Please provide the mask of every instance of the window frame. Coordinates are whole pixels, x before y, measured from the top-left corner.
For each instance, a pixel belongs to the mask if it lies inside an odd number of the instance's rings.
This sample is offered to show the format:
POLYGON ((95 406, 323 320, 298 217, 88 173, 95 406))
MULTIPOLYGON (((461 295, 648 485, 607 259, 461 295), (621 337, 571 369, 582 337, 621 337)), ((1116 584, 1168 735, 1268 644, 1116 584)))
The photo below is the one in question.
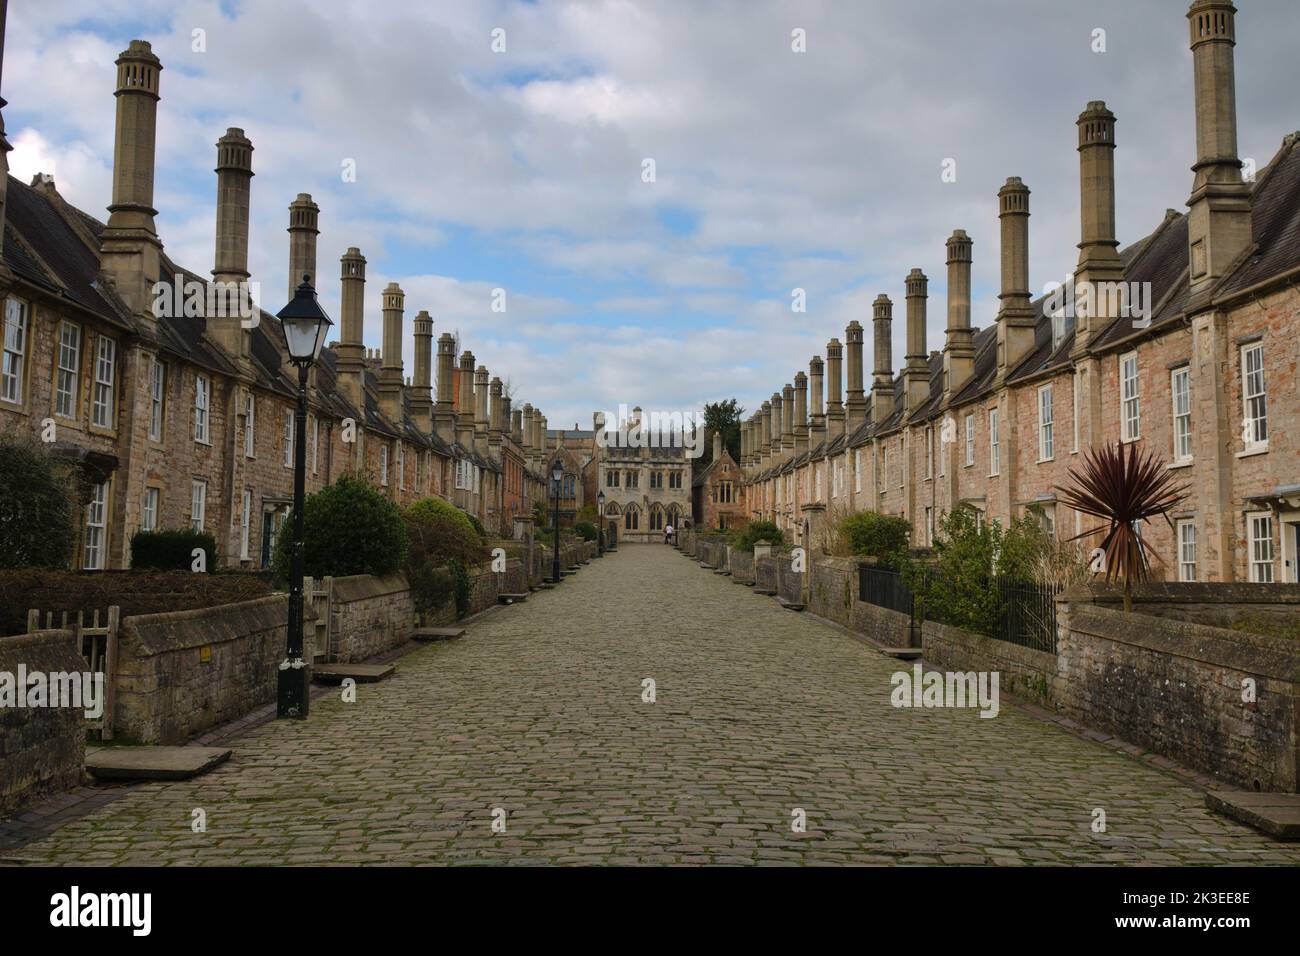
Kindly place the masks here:
POLYGON ((197 443, 211 446, 210 412, 211 398, 211 382, 205 374, 196 373, 195 380, 193 426, 193 440, 197 443))
POLYGON ((990 468, 989 477, 995 477, 1000 476, 1000 408, 995 407, 988 409, 989 445, 989 458, 990 468))
POLYGON ((975 416, 973 412, 965 414, 965 450, 964 463, 963 467, 973 467, 975 460, 975 416))
POLYGON ((3 334, 0 338, 0 401, 17 406, 24 406, 26 402, 28 353, 30 352, 31 310, 30 302, 10 294, 5 299, 3 319, 3 334), (17 306, 17 321, 12 321, 12 306, 17 306), (14 330, 15 345, 11 347, 10 329, 14 330))
POLYGON ((92 394, 90 424, 97 429, 114 430, 116 426, 116 393, 117 341, 111 337, 100 334, 97 338, 92 383, 92 394))
POLYGON ((190 526, 193 531, 203 532, 206 522, 206 502, 208 487, 207 479, 192 478, 191 485, 191 505, 190 526))
POLYGON ((1240 352, 1241 389, 1243 417, 1243 443, 1248 451, 1264 450, 1268 449, 1268 440, 1267 387, 1264 360, 1264 344, 1261 340, 1241 345, 1240 352), (1259 383, 1259 392, 1249 392, 1249 385, 1252 374, 1249 369, 1249 356, 1258 354, 1259 358, 1257 372, 1259 383), (1259 401, 1260 413, 1256 416, 1251 413, 1251 405, 1252 401, 1259 401), (1262 423, 1264 438, 1259 437, 1260 429, 1258 423, 1262 423), (1250 440, 1244 440, 1247 427, 1250 431, 1250 440))
POLYGON ((1177 581, 1182 582, 1197 582, 1198 547, 1197 528, 1193 518, 1182 518, 1175 521, 1175 551, 1177 567, 1177 581), (1190 561, 1188 557, 1188 548, 1190 548, 1190 561), (1184 531, 1190 531, 1190 535, 1186 535, 1184 531))
POLYGON ((1246 512, 1247 532, 1247 553, 1249 580, 1255 583, 1275 583, 1274 564, 1276 560, 1276 550, 1273 545, 1274 517, 1271 511, 1246 512), (1266 523, 1267 535, 1261 537, 1257 535, 1258 522, 1266 523), (1261 550, 1267 550, 1267 559, 1261 559, 1258 555, 1261 550), (1263 549, 1258 546, 1263 545, 1263 549))
POLYGON ((87 504, 84 516, 82 558, 82 570, 104 570, 109 541, 109 528, 108 523, 110 482, 108 480, 92 485, 91 499, 87 504), (92 548, 94 553, 93 564, 91 558, 92 548))
POLYGON ((1039 462, 1049 462, 1054 460, 1054 440, 1055 436, 1054 423, 1054 383, 1049 382, 1042 385, 1037 389, 1039 462))
POLYGON ((159 360, 156 354, 151 359, 149 385, 149 414, 148 439, 160 443, 164 441, 166 422, 166 364, 159 360))
POLYGON ((1140 365, 1138 352, 1134 350, 1123 354, 1118 357, 1117 369, 1119 388, 1120 441, 1127 443, 1141 440, 1141 418, 1140 365), (1131 361, 1133 372, 1131 378, 1126 374, 1126 367, 1131 361), (1127 386, 1132 382, 1132 394, 1127 394, 1127 386))
POLYGON ((78 416, 80 393, 80 378, 84 341, 84 331, 81 325, 63 318, 59 324, 59 337, 56 349, 54 416, 58 418, 75 421, 78 416), (75 359, 71 367, 64 365, 64 352, 69 348, 64 339, 64 335, 67 330, 72 330, 77 335, 74 349, 75 359), (62 399, 66 394, 68 411, 61 410, 62 399), (64 389, 64 375, 70 379, 70 388, 64 389))
POLYGON ((1189 464, 1194 458, 1190 365, 1183 365, 1170 370, 1171 424, 1171 449, 1173 464, 1189 464), (1183 392, 1186 402, 1186 410, 1180 413, 1179 406, 1180 392, 1178 386, 1180 379, 1186 383, 1183 392), (1180 446, 1185 439, 1186 454, 1180 454, 1180 446), (1185 421, 1185 433, 1180 434, 1180 421, 1185 421))

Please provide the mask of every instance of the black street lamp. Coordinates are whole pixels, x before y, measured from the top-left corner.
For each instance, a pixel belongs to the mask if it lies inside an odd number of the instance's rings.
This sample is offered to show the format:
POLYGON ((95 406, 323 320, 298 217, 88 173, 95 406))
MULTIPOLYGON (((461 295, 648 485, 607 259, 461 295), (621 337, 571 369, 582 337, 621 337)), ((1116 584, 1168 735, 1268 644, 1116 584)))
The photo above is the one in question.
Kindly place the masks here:
POLYGON ((551 467, 551 476, 554 494, 553 519, 553 583, 557 584, 561 581, 560 564, 559 497, 561 484, 563 477, 563 461, 557 457, 551 467))
POLYGON ((321 307, 308 274, 304 276, 291 301, 277 314, 290 360, 298 368, 298 388, 294 424, 294 498, 286 659, 280 664, 277 687, 277 716, 304 719, 308 716, 307 669, 304 659, 303 606, 303 512, 305 495, 306 395, 309 369, 318 358, 331 322, 321 307))
POLYGON ((604 527, 605 517, 604 512, 605 496, 603 490, 598 490, 597 497, 598 521, 597 519, 598 537, 598 556, 603 556, 604 552, 604 527))

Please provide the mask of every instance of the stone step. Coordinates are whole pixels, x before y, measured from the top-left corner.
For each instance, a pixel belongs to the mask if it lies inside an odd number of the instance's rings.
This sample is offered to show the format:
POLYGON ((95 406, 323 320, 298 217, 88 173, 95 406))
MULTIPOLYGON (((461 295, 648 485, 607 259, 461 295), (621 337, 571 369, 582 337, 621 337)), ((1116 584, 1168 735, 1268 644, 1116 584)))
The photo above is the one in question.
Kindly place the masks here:
POLYGON ((522 593, 504 593, 498 594, 498 602, 505 605, 510 605, 524 601, 528 598, 529 594, 526 592, 522 593))
POLYGON ((85 756, 85 768, 95 779, 116 781, 137 780, 185 780, 204 773, 229 759, 232 752, 229 748, 186 746, 117 746, 87 748, 85 756))
POLYGON ((1206 791, 1205 803, 1208 808, 1246 824, 1276 839, 1286 841, 1300 841, 1300 793, 1265 793, 1250 791, 1206 791))
POLYGON ((426 642, 457 639, 465 635, 465 627, 420 627, 411 632, 411 639, 420 642, 426 642))
POLYGON ((765 596, 775 596, 777 592, 774 589, 762 588, 755 586, 753 594, 754 593, 765 596))
POLYGON ((800 612, 804 610, 805 606, 803 603, 791 601, 783 597, 778 596, 777 599, 779 604, 784 608, 791 611, 800 612))
POLYGON ((380 681, 392 676, 396 669, 394 664, 339 663, 337 664, 321 664, 313 665, 312 677, 314 682, 333 684, 340 684, 344 680, 350 678, 357 683, 370 683, 380 681))
POLYGON ((914 647, 888 647, 880 649, 882 653, 900 660, 913 660, 920 659, 923 653, 923 649, 914 647))
POLYGON ((548 590, 554 588, 554 584, 547 580, 544 580, 536 584, 529 584, 530 591, 548 590))
POLYGON ((729 570, 725 569, 715 569, 713 573, 718 575, 729 576, 733 573, 729 570))

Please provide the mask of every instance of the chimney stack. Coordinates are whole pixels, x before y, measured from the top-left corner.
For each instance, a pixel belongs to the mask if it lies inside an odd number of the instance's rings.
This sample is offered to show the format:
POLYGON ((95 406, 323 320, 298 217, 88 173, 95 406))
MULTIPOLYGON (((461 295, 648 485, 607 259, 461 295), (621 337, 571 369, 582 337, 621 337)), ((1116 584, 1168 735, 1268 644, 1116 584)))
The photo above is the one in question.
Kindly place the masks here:
POLYGON ((480 366, 475 370, 474 383, 475 388, 474 397, 474 437, 476 450, 482 455, 486 454, 490 427, 490 400, 489 371, 486 366, 480 366))
POLYGON ((461 355, 459 365, 459 382, 457 427, 457 442, 468 452, 472 452, 474 445, 475 419, 474 387, 475 369, 475 358, 472 352, 466 350, 461 355))
POLYGON ((1191 299, 1198 306, 1215 283, 1253 241, 1250 196, 1252 187, 1241 179, 1241 162, 1238 156, 1234 57, 1236 8, 1230 0, 1195 0, 1187 13, 1194 67, 1197 153, 1188 220, 1191 299))
POLYGON ((1002 382, 1034 345, 1034 316, 1029 293, 1029 240, 1028 225, 1030 192, 1019 177, 1009 177, 999 192, 1001 284, 999 311, 997 318, 997 382, 1002 382))
POLYGON ((722 455, 722 436, 720 430, 714 430, 712 437, 712 461, 716 462, 719 461, 722 455))
POLYGON ((787 383, 782 390, 782 421, 781 450, 783 455, 787 458, 791 456, 795 449, 795 414, 794 387, 792 383, 787 383))
POLYGON ((153 203, 157 104, 159 100, 159 75, 163 67, 146 40, 132 40, 117 60, 116 109, 112 199, 108 223, 101 236, 101 269, 113 282, 116 293, 133 313, 145 320, 145 330, 151 338, 155 333, 152 287, 160 278, 161 243, 156 234, 153 203))
POLYGON ((364 419, 365 407, 363 398, 364 384, 365 351, 363 345, 364 290, 366 261, 356 247, 351 247, 341 258, 341 300, 340 304, 341 322, 339 344, 337 350, 337 373, 341 392, 364 419))
POLYGON ((801 370, 796 373, 794 380, 794 449, 796 453, 806 452, 808 448, 809 431, 807 405, 808 382, 806 374, 801 370))
POLYGON ((308 193, 300 193, 289 207, 290 218, 287 230, 290 236, 289 295, 291 301, 304 274, 311 276, 313 285, 317 284, 316 266, 319 207, 308 193))
POLYGON ((843 346, 837 338, 831 338, 826 347, 828 439, 833 441, 845 432, 845 413, 841 399, 843 346))
POLYGON ((904 406, 909 412, 918 408, 927 400, 929 392, 929 372, 927 360, 926 335, 928 292, 928 277, 918 268, 914 268, 905 279, 906 301, 906 328, 907 350, 903 375, 904 379, 904 406))
POLYGON ((438 437, 449 444, 455 441, 457 416, 454 403, 455 341, 451 334, 444 332, 438 339, 436 398, 436 405, 434 411, 434 425, 438 437))
MULTIPOLYGON (((1115 117, 1102 101, 1091 101, 1078 119, 1081 184, 1081 235, 1079 263, 1075 273, 1076 315, 1076 352, 1082 351, 1090 341, 1114 316, 1109 314, 1112 295, 1091 295, 1090 290, 1100 289, 1103 283, 1122 282, 1124 278, 1123 263, 1119 256, 1115 225, 1115 180, 1114 175, 1115 117)), ((1032 313, 1028 340, 1032 347, 1032 313)), ((1008 369, 1015 367, 1009 357, 1008 369)))
POLYGON ((970 379, 973 373, 974 348, 970 322, 971 296, 972 241, 964 230, 956 229, 947 242, 947 317, 944 351, 944 404, 948 404, 970 379))
POLYGON ((770 399, 771 407, 770 453, 773 464, 780 461, 782 457, 783 444, 782 440, 784 424, 783 417, 783 393, 777 390, 770 399))
POLYGON ((503 438, 502 431, 502 421, 507 420, 504 416, 503 397, 503 383, 499 377, 493 377, 489 385, 489 395, 488 400, 489 406, 488 435, 487 439, 489 451, 493 458, 500 462, 501 447, 503 438))
POLYGON ((381 361, 378 380, 381 408, 391 422, 400 423, 403 417, 402 397, 403 385, 403 358, 402 354, 404 303, 404 293, 396 282, 389 282, 382 295, 382 338, 381 361))
POLYGON ((866 419, 866 402, 863 383, 863 329, 856 319, 850 322, 846 329, 847 365, 847 395, 846 406, 847 414, 846 435, 851 436, 866 419))
POLYGON ((759 421, 757 449, 758 463, 761 467, 766 467, 772 459, 770 449, 771 435, 772 406, 770 401, 763 401, 759 421))
MULTIPOLYGON (((523 444, 523 434, 522 413, 521 409, 515 408, 510 411, 510 436, 515 445, 522 448, 523 444)), ((506 401, 509 402, 508 396, 506 401)))
POLYGON ((242 292, 249 277, 248 261, 249 214, 252 171, 251 164, 252 145, 241 129, 231 127, 217 143, 217 207, 214 267, 211 273, 219 289, 217 314, 206 317, 208 334, 230 357, 243 364, 250 360, 251 330, 245 328, 238 306, 243 299, 242 292))
POLYGON ((820 356, 815 355, 810 358, 809 369, 810 393, 810 430, 809 445, 814 448, 827 440, 826 417, 823 408, 823 395, 824 365, 820 356))
POLYGON ((892 364, 892 301, 884 294, 879 294, 873 304, 874 348, 874 363, 872 393, 872 420, 878 425, 890 417, 894 409, 894 394, 892 364))
POLYGON ((409 392, 411 416, 421 429, 432 428, 432 397, 431 393, 432 375, 433 322, 427 310, 421 310, 414 319, 414 380, 409 392))
POLYGON ((534 410, 530 403, 526 403, 522 406, 521 417, 521 436, 519 442, 523 451, 526 464, 530 468, 534 449, 533 443, 535 434, 534 423, 534 410))

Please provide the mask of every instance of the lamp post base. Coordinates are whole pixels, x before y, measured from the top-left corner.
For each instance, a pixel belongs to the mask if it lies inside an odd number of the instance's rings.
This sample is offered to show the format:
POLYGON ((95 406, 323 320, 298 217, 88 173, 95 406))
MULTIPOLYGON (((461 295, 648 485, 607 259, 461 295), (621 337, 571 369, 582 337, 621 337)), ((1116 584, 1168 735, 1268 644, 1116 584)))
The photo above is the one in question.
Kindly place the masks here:
POLYGON ((309 710, 309 688, 310 666, 285 667, 278 671, 277 690, 277 718, 307 719, 309 710))

